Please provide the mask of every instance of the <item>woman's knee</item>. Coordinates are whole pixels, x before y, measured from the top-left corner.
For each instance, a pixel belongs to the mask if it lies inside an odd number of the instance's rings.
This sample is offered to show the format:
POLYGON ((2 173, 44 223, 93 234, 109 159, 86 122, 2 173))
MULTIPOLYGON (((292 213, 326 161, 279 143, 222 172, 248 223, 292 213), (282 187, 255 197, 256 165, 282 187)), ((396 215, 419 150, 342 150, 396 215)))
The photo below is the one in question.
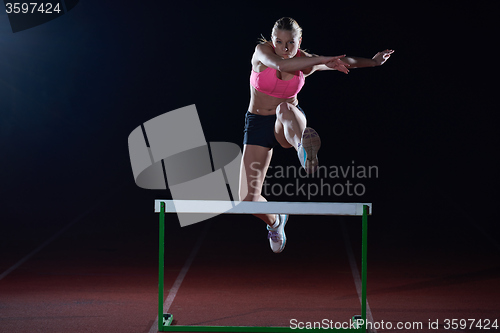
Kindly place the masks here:
POLYGON ((260 193, 250 193, 250 192, 243 196, 240 192, 240 201, 260 201, 261 195, 260 193))
POLYGON ((259 179, 253 179, 251 180, 245 184, 241 184, 239 191, 239 200, 242 201, 259 201, 261 197, 262 189, 262 181, 259 179))
POLYGON ((279 104, 276 109, 276 114, 278 118, 278 119, 283 120, 288 119, 293 115, 292 106, 293 105, 287 102, 283 102, 279 104))

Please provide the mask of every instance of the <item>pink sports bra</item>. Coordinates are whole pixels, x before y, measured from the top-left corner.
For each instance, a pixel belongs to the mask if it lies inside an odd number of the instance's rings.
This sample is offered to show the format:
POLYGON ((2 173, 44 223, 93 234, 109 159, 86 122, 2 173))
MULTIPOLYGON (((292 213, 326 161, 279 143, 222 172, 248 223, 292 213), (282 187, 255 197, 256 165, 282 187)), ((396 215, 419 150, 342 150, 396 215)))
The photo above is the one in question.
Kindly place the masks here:
POLYGON ((305 82, 305 78, 302 71, 299 71, 299 76, 295 75, 291 80, 282 80, 277 77, 276 69, 269 67, 267 67, 264 71, 260 72, 251 71, 250 84, 258 91, 274 97, 288 99, 296 96, 303 86, 305 82))

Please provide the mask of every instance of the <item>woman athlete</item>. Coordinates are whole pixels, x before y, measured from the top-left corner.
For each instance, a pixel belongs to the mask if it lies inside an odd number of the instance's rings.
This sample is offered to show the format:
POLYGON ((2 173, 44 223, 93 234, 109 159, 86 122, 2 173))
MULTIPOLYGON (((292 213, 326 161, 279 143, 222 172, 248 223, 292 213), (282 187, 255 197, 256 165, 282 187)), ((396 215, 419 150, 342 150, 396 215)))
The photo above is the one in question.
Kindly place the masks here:
MULTIPOLYGON (((307 173, 313 173, 318 164, 317 153, 321 144, 318 133, 306 125, 306 117, 304 112, 298 105, 297 94, 304 84, 306 76, 320 70, 337 70, 347 74, 350 68, 372 67, 383 65, 394 51, 389 49, 378 53, 371 59, 355 57, 348 57, 344 55, 332 57, 312 55, 299 49, 302 39, 302 29, 294 19, 286 17, 277 20, 273 28, 271 41, 264 40, 256 46, 251 62, 252 68, 250 79, 250 102, 245 119, 244 146, 240 172, 240 201, 266 201, 261 192, 274 147, 279 145, 285 148, 295 147, 300 163, 307 173)), ((271 249, 276 253, 282 252, 286 243, 284 228, 288 219, 287 214, 255 214, 267 224, 268 233, 271 249)))

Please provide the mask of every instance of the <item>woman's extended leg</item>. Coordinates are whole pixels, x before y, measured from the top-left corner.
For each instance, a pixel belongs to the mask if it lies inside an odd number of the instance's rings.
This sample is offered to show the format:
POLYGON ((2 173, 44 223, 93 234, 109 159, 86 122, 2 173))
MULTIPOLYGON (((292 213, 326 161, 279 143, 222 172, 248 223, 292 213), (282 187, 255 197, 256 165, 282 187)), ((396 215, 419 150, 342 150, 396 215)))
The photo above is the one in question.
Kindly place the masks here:
MULTIPOLYGON (((272 149, 254 145, 244 145, 243 154, 240 172, 240 200, 247 201, 267 201, 261 194, 265 177, 272 155, 272 149)), ((278 253, 282 252, 286 243, 286 237, 284 229, 289 216, 282 214, 278 215, 274 214, 254 214, 267 224, 269 244, 273 252, 278 253)))
MULTIPOLYGON (((255 145, 244 145, 241 165, 240 170, 240 180, 239 197, 241 201, 267 201, 262 195, 262 188, 272 155, 272 149, 255 145)), ((256 214, 254 215, 261 219, 270 226, 272 226, 276 220, 276 215, 272 214, 256 214)))

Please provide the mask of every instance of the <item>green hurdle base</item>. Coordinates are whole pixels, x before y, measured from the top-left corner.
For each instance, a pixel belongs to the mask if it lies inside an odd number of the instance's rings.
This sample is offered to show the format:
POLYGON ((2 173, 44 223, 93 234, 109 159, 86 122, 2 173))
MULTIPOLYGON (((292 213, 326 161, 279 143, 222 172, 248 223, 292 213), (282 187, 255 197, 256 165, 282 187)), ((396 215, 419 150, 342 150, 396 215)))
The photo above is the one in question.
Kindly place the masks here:
MULTIPOLYGON (((184 326, 171 325, 174 317, 170 314, 163 314, 163 324, 159 326, 159 331, 162 332, 240 332, 261 333, 267 332, 271 333, 286 332, 316 332, 319 330, 323 332, 334 331, 364 332, 363 327, 359 325, 354 324, 355 328, 313 328, 309 329, 305 328, 301 329, 297 328, 293 329, 289 327, 273 327, 251 326, 196 326, 182 325, 184 326)), ((361 316, 354 316, 351 322, 356 323, 356 319, 361 319, 361 316)))
POLYGON ((173 314, 163 314, 164 290, 164 242, 165 220, 165 203, 162 202, 160 206, 160 228, 159 261, 159 269, 158 328, 158 332, 240 332, 261 333, 270 332, 268 333, 291 332, 322 332, 345 331, 366 333, 366 292, 367 270, 367 217, 369 213, 369 206, 363 205, 362 226, 362 284, 361 307, 361 315, 356 315, 351 318, 352 322, 357 323, 357 320, 362 319, 362 325, 352 325, 356 328, 303 328, 303 329, 287 327, 238 326, 210 326, 188 325, 173 325, 173 314))

